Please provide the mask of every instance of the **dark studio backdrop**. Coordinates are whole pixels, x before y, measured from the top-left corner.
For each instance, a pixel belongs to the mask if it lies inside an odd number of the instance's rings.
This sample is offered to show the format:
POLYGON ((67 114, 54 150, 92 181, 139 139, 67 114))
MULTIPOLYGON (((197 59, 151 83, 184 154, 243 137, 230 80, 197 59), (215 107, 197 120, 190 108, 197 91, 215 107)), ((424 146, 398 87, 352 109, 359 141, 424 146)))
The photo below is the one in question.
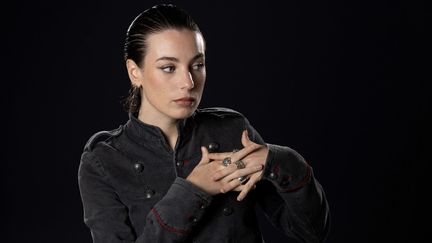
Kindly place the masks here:
MULTIPOLYGON (((207 42, 207 82, 201 107, 223 106, 242 111, 267 142, 290 146, 302 154, 314 168, 315 176, 324 187, 331 210, 331 229, 327 243, 360 242, 421 242, 429 230, 423 196, 429 191, 427 187, 430 144, 430 85, 427 77, 423 36, 426 30, 424 20, 426 13, 423 3, 411 1, 297 1, 242 1, 173 1, 189 12, 199 24, 207 42)), ((3 132, 1 162, 2 215, 1 242, 91 242, 90 233, 83 223, 81 202, 77 184, 77 172, 81 153, 86 140, 96 131, 116 128, 128 119, 119 102, 127 94, 129 82, 121 54, 126 29, 136 15, 157 1, 56 1, 39 3, 35 1, 16 1, 2 8, 2 103, 6 112, 2 115, 3 132)), ((281 234, 265 224, 263 230, 267 242, 285 242, 281 234)))

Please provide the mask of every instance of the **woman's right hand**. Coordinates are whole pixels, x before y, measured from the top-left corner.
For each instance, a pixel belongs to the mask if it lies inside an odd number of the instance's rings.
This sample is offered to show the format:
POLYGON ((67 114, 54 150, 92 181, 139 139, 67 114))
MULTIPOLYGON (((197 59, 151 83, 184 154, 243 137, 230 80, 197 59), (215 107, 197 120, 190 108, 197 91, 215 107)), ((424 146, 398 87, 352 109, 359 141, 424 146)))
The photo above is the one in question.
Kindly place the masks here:
MULTIPOLYGON (((186 179, 202 190, 211 195, 215 195, 220 193, 223 191, 224 193, 228 192, 221 189, 228 186, 229 181, 221 180, 214 180, 213 175, 214 177, 215 172, 225 169, 225 166, 221 163, 212 163, 209 158, 209 154, 207 148, 203 146, 201 147, 202 157, 201 161, 199 162, 186 179)), ((247 175, 252 174, 260 170, 262 170, 262 166, 256 166, 243 169, 242 174, 247 175)))
POLYGON ((201 148, 202 156, 201 160, 195 167, 185 180, 187 180, 202 190, 211 195, 214 195, 220 193, 220 190, 223 186, 221 182, 216 182, 211 179, 211 175, 220 168, 216 163, 210 163, 210 160, 208 156, 208 151, 206 147, 202 146, 201 148))

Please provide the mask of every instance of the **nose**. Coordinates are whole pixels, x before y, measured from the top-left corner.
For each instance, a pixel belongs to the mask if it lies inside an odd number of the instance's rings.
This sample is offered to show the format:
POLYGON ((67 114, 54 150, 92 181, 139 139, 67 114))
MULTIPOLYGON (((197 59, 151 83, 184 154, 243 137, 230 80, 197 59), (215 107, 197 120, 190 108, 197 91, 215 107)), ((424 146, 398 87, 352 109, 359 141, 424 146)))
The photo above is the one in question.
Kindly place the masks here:
POLYGON ((191 73, 192 72, 187 71, 184 76, 182 80, 181 87, 182 89, 186 89, 189 90, 194 88, 194 82, 193 77, 191 73))

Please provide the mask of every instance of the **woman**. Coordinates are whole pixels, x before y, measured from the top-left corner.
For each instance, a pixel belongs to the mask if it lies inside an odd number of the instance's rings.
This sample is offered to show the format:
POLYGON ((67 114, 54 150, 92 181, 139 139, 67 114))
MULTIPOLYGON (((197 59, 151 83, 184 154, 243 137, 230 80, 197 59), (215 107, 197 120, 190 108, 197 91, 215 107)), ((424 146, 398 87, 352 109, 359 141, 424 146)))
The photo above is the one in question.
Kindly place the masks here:
POLYGON ((125 46, 125 61, 132 87, 127 103, 130 119, 118 129, 96 133, 88 141, 82 154, 79 172, 79 184, 84 210, 84 221, 91 231, 94 242, 262 242, 262 237, 255 217, 254 206, 258 204, 274 225, 287 235, 302 242, 323 242, 328 229, 328 206, 322 189, 313 176, 311 168, 298 153, 289 148, 265 143, 243 115, 232 110, 221 108, 198 109, 206 77, 204 39, 198 27, 187 13, 172 5, 157 5, 141 13, 132 23, 128 29, 125 46))

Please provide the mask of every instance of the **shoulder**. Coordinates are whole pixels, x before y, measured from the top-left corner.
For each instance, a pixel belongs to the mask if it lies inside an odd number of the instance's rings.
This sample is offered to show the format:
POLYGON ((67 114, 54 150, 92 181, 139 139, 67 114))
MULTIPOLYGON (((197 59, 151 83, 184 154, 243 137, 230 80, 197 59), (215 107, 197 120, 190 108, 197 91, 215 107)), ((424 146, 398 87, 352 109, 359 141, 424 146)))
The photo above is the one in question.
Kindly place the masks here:
POLYGON ((235 110, 229 108, 221 107, 208 107, 210 108, 205 108, 197 109, 195 116, 198 118, 244 118, 243 114, 235 110))
POLYGON ((90 137, 86 143, 84 148, 84 152, 91 152, 97 144, 108 141, 122 134, 124 129, 123 125, 121 125, 117 128, 112 130, 105 130, 97 132, 90 137))
POLYGON ((123 124, 116 129, 99 131, 95 133, 89 138, 84 147, 84 149, 81 155, 79 170, 79 176, 90 173, 90 172, 99 174, 100 175, 105 175, 105 163, 102 163, 103 159, 109 157, 113 154, 108 151, 112 151, 110 144, 111 144, 112 140, 119 136, 123 133, 124 128, 123 124))
POLYGON ((246 116, 239 112, 235 110, 229 108, 221 107, 212 107, 210 108, 198 109, 195 114, 196 114, 197 120, 200 124, 204 124, 204 127, 207 127, 215 131, 221 131, 218 129, 222 129, 222 132, 225 132, 227 128, 237 130, 241 132, 246 129, 248 130, 251 140, 257 143, 261 144, 265 143, 259 134, 251 124, 246 116))
POLYGON ((194 121, 201 127, 208 128, 215 131, 220 131, 221 128, 225 132, 227 130, 225 129, 243 130, 247 127, 249 123, 245 116, 241 113, 235 110, 229 108, 221 107, 212 107, 208 108, 197 109, 194 115, 194 121))

